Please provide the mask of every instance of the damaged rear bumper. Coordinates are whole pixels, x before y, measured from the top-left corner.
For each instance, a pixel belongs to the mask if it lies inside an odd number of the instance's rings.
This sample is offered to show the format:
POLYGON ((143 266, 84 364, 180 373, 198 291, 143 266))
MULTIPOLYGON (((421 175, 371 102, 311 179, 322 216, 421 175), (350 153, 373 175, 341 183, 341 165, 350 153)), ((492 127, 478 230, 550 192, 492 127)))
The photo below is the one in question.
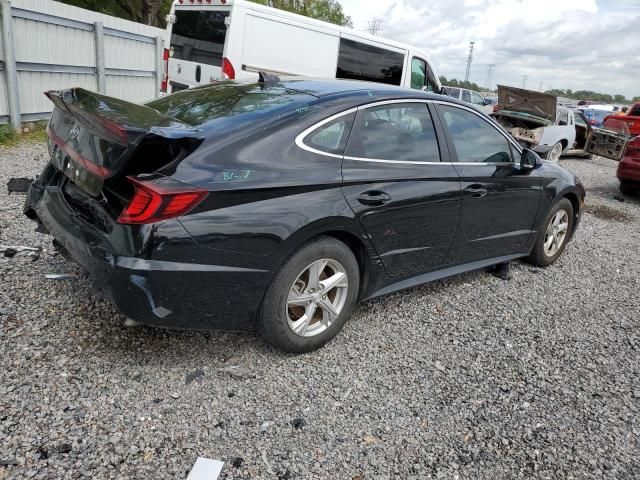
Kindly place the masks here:
POLYGON ((118 225, 108 234, 84 222, 67 202, 61 186, 66 180, 62 178, 43 184, 43 175, 29 190, 24 211, 26 216, 40 223, 66 250, 71 258, 92 276, 96 284, 115 304, 124 315, 142 324, 170 328, 243 330, 253 329, 255 316, 268 280, 268 270, 260 266, 230 264, 237 258, 227 252, 205 249, 195 243, 177 220, 170 220, 153 225, 138 226, 118 225), (184 232, 179 241, 167 242, 167 238, 177 238, 176 231, 184 232))

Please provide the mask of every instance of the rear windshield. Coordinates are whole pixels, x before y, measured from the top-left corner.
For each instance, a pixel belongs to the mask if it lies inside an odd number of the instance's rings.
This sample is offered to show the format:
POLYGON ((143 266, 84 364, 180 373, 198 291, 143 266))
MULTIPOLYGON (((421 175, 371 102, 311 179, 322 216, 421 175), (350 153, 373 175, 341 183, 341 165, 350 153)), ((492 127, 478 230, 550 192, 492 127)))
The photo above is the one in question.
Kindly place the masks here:
POLYGON ((286 111, 298 108, 302 111, 305 105, 317 98, 301 92, 288 89, 278 84, 273 84, 266 86, 258 84, 248 84, 244 85, 225 83, 186 90, 151 101, 146 105, 191 126, 201 125, 216 119, 227 118, 242 124, 244 120, 255 121, 278 110, 286 111))
POLYGON ((226 33, 225 19, 229 16, 229 12, 213 11, 199 11, 195 10, 189 11, 178 10, 175 14, 177 19, 172 28, 170 54, 172 58, 217 66, 221 66, 226 33))

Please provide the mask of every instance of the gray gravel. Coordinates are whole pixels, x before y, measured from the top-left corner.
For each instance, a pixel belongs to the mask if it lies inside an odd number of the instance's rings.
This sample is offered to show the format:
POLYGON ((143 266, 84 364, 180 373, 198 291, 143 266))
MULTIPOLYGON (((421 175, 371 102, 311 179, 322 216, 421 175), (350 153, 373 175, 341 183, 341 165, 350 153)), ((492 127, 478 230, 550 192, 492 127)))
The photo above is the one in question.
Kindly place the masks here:
MULTIPOLYGON (((543 271, 517 262, 507 283, 481 271, 442 281, 361 305, 342 333, 321 351, 301 356, 284 355, 249 334, 182 332, 123 327, 124 318, 93 292, 88 277, 66 281, 46 280, 46 273, 79 273, 76 266, 48 253, 33 263, 28 257, 0 258, 0 478, 102 478, 184 479, 198 456, 224 460, 223 478, 372 479, 411 478, 511 479, 516 478, 640 478, 640 389, 640 305, 640 201, 626 198, 623 204, 613 198, 617 193, 614 161, 562 160, 587 184, 589 208, 577 237, 557 264, 543 271)), ((35 174, 42 168, 46 152, 43 145, 27 145, 0 151, 0 243, 50 247, 51 237, 33 233, 34 225, 20 215, 24 196, 7 196, 4 186, 9 177, 35 174)))

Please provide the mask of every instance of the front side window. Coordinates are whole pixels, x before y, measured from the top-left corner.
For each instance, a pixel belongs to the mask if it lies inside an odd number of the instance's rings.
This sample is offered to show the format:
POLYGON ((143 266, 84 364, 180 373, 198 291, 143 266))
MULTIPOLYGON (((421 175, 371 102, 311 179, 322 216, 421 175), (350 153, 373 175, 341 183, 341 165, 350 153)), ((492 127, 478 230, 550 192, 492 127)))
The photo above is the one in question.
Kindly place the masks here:
POLYGON ((400 53, 347 39, 341 38, 340 43, 336 78, 363 80, 400 86, 402 78, 404 55, 400 53))
POLYGON ((496 163, 512 162, 511 150, 508 140, 494 127, 477 115, 461 108, 446 106, 441 106, 442 114, 449 133, 452 138, 459 162, 473 162, 496 163))
POLYGON ((323 125, 312 132, 305 138, 304 143, 309 146, 327 153, 342 154, 346 145, 353 122, 354 114, 350 114, 341 117, 327 124, 323 125))
POLYGON ((472 103, 476 105, 480 105, 483 106, 484 104, 484 100, 482 96, 475 92, 471 92, 472 98, 472 103))
POLYGON ((440 157, 437 139, 432 120, 426 105, 422 103, 408 103, 404 104, 396 104, 367 108, 359 111, 354 129, 350 137, 346 153, 347 156, 370 159, 430 162, 440 162, 440 157))
POLYGON ((411 66, 411 88, 421 90, 425 87, 427 77, 426 73, 427 69, 425 60, 414 57, 413 56, 411 66))

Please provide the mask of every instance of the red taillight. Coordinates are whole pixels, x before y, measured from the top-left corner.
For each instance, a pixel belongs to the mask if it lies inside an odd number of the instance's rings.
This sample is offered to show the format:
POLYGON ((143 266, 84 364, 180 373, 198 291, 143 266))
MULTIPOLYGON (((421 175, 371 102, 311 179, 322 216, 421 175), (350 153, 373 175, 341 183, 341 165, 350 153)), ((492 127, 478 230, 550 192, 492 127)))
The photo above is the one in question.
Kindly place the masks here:
POLYGON ((625 154, 624 156, 629 157, 636 157, 640 158, 640 136, 638 136, 629 141, 629 142, 626 147, 625 154))
POLYGON ((169 49, 165 48, 163 51, 163 75, 161 83, 161 88, 160 88, 162 92, 167 92, 168 84, 168 71, 169 53, 169 49))
POLYGON ((229 60, 225 57, 223 57, 222 64, 222 72, 226 80, 234 80, 235 78, 235 70, 233 66, 229 60))
POLYGON ((205 190, 166 178, 161 183, 139 180, 132 177, 127 177, 135 186, 134 195, 118 219, 118 223, 125 224, 140 224, 151 223, 177 217, 185 214, 202 201, 209 193, 205 190))

